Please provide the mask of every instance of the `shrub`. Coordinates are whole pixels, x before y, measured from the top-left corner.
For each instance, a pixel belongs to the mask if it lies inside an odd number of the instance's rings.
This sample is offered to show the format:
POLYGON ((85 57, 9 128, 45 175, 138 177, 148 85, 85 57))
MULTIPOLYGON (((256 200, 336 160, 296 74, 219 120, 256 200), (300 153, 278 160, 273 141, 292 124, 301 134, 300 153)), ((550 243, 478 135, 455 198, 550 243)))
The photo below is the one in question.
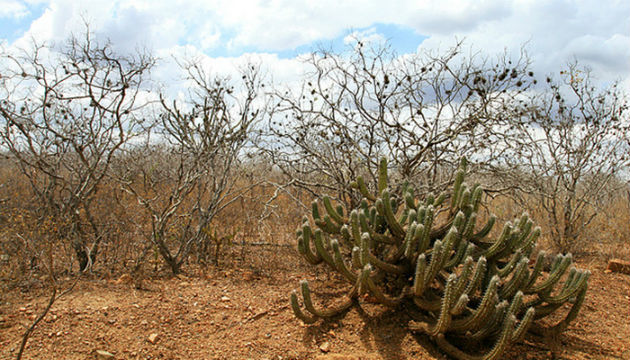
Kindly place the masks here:
POLYGON ((572 254, 556 256, 548 273, 543 269, 546 257, 544 252, 538 253, 532 267, 528 266, 540 232, 526 214, 506 224, 497 239, 489 239, 496 217, 490 216, 481 227, 479 209, 483 193, 480 185, 469 186, 464 181, 467 160, 462 160, 451 192, 436 197, 432 195, 417 196, 412 186, 405 184, 395 194, 388 189, 387 160, 380 161, 377 195, 371 193, 361 178, 351 185, 363 195, 361 205, 347 214, 341 206, 334 207, 328 197, 323 197, 323 210, 317 201, 312 205, 312 220, 305 216, 297 232, 299 253, 312 265, 325 264, 341 274, 352 286, 341 303, 327 308, 315 308, 307 280, 301 281, 301 292, 305 311, 300 307, 297 290, 290 293, 291 306, 296 316, 306 324, 340 315, 354 306, 360 306, 360 299, 369 296, 384 306, 406 308, 412 320, 407 327, 412 331, 423 333, 432 338, 442 350, 459 359, 497 359, 511 343, 518 342, 530 331, 547 334, 562 331, 576 316, 584 300, 590 273, 572 267, 572 254), (537 322, 561 309, 566 302, 574 304, 562 320, 546 328, 537 322), (473 354, 465 352, 461 348, 474 349, 473 354))

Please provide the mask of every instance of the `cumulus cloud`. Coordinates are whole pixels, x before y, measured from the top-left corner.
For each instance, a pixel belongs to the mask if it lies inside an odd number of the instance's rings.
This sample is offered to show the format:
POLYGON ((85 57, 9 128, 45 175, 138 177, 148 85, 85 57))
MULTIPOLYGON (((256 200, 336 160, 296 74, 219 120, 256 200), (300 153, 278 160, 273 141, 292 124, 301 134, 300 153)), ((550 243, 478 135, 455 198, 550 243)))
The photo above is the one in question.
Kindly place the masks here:
MULTIPOLYGON (((426 49, 446 48, 457 39, 465 39, 467 44, 490 55, 505 52, 518 54, 524 45, 538 73, 546 74, 557 71, 574 59, 593 68, 595 75, 605 80, 620 79, 628 84, 630 53, 630 3, 626 0, 609 0, 603 6, 600 0, 479 0, 475 1, 393 0, 385 2, 357 0, 342 1, 332 0, 309 1, 305 0, 163 0, 94 0, 83 2, 72 0, 50 0, 42 14, 31 22, 29 30, 15 44, 32 37, 42 40, 61 40, 70 33, 82 30, 84 18, 90 23, 94 32, 107 36, 121 49, 132 49, 136 46, 147 47, 162 55, 190 46, 205 57, 235 61, 247 53, 257 53, 262 58, 281 65, 268 65, 281 71, 286 64, 272 54, 328 41, 341 40, 354 29, 356 37, 381 40, 392 35, 378 32, 376 24, 395 25, 427 38, 420 46, 426 49)), ((0 17, 25 17, 33 1, 0 0, 0 17)))
POLYGON ((19 1, 15 0, 0 0, 0 19, 5 18, 14 19, 18 19, 23 17, 29 14, 29 10, 25 4, 19 1))

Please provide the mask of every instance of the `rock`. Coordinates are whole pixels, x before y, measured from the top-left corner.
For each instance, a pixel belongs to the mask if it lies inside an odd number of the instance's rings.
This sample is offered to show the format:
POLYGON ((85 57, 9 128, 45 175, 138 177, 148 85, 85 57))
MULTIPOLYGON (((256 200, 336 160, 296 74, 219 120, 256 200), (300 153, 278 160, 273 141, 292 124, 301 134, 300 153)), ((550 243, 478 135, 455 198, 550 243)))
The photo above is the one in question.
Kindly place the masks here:
POLYGON ((325 342, 321 344, 320 347, 319 347, 322 352, 326 353, 330 351, 330 344, 329 342, 325 342))
POLYGON ((110 359, 114 359, 115 356, 111 353, 103 350, 95 350, 96 358, 102 360, 110 359))
POLYGON ((158 334, 156 333, 151 333, 147 339, 151 344, 155 344, 157 342, 158 338, 158 334))
POLYGON ((614 272, 626 274, 630 274, 630 262, 618 259, 611 259, 613 260, 609 260, 606 270, 607 274, 609 272, 614 272))
POLYGON ((226 302, 230 301, 230 298, 226 296, 222 296, 224 297, 221 297, 221 301, 226 302))

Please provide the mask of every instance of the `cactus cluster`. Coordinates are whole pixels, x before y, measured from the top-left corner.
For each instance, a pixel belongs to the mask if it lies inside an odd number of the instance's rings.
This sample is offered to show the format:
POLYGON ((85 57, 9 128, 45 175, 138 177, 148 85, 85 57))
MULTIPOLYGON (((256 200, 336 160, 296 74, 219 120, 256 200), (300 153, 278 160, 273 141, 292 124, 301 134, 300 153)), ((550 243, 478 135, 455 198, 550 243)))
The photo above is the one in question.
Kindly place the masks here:
POLYGON ((462 160, 456 173, 452 191, 438 196, 429 195, 422 197, 416 195, 413 187, 405 183, 395 195, 388 187, 387 161, 382 159, 379 166, 379 176, 374 195, 361 177, 351 185, 364 197, 359 207, 347 213, 342 206, 334 206, 328 197, 312 204, 312 219, 305 216, 297 232, 299 253, 312 265, 325 264, 339 273, 351 286, 344 299, 329 307, 322 308, 314 306, 307 280, 301 281, 302 309, 296 289, 290 294, 290 302, 295 315, 305 323, 338 316, 368 296, 385 306, 406 308, 413 319, 407 327, 412 331, 427 334, 445 352, 458 359, 497 359, 511 343, 520 341, 529 331, 546 333, 562 331, 576 316, 584 299, 590 272, 573 268, 571 255, 558 255, 548 269, 542 265, 547 262, 545 253, 532 254, 541 231, 526 214, 506 224, 496 239, 489 238, 496 218, 491 216, 481 223, 479 208, 484 190, 477 184, 470 186, 465 183, 466 159, 462 160), (554 324, 542 326, 538 320, 554 313, 566 303, 573 304, 567 314, 554 324))

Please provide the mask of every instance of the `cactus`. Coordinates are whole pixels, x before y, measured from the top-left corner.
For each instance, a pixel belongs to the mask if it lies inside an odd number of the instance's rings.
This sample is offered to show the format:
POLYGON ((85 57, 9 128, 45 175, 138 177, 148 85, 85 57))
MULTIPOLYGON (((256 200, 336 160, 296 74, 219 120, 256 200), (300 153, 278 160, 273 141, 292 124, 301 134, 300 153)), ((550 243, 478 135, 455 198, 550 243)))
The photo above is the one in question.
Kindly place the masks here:
POLYGON ((361 177, 351 185, 364 197, 359 207, 348 212, 325 196, 321 202, 313 202, 311 219, 305 216, 297 232, 299 253, 312 265, 324 264, 337 272, 351 285, 343 300, 327 308, 315 308, 307 280, 301 281, 302 309, 297 291, 291 292, 290 303, 296 317, 308 324, 341 315, 354 306, 359 306, 365 294, 384 306, 408 309, 413 320, 407 325, 410 331, 427 334, 444 352, 458 359, 498 359, 511 343, 518 342, 529 332, 549 334, 563 331, 577 315, 585 296, 590 272, 573 268, 571 255, 557 255, 548 274, 543 271, 544 252, 532 254, 541 232, 526 214, 505 225, 496 240, 489 237, 497 219, 492 215, 482 224, 478 212, 483 193, 478 183, 470 187, 465 181, 467 161, 463 158, 455 175, 452 192, 419 198, 408 183, 402 184, 400 193, 394 193, 388 186, 387 161, 380 160, 376 194, 372 193, 361 177), (568 303, 573 304, 565 317, 554 325, 543 326, 537 321, 554 313, 568 303))

